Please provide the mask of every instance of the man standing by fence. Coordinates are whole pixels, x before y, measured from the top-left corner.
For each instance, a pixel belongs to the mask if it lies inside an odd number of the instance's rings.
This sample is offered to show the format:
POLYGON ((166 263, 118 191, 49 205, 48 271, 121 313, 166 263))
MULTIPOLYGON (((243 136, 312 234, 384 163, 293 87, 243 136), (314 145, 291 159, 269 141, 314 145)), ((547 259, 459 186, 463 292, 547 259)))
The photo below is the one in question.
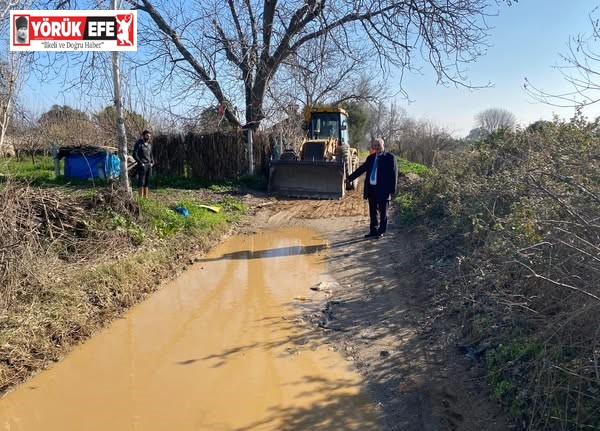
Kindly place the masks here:
POLYGON ((151 136, 151 132, 147 130, 144 130, 140 139, 137 140, 134 146, 133 153, 133 157, 137 163, 137 169, 139 185, 139 197, 148 198, 148 193, 149 181, 154 161, 152 153, 152 147, 150 142, 151 136))

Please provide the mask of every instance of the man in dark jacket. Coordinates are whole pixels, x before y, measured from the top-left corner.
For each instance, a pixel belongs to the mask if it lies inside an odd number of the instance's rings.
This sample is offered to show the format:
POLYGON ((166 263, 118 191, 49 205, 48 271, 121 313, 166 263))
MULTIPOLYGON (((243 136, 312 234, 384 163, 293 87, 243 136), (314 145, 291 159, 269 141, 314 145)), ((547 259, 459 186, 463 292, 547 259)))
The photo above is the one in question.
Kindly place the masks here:
POLYGON ((381 238, 385 233, 387 226, 387 211, 391 197, 396 193, 398 176, 398 170, 395 156, 391 153, 384 150, 384 140, 378 137, 374 142, 372 148, 376 151, 367 157, 366 161, 347 177, 347 181, 351 182, 362 174, 366 172, 364 191, 364 198, 368 200, 370 217, 370 231, 365 237, 381 238))
POLYGON ((151 137, 151 132, 145 129, 142 133, 142 137, 136 141, 133 151, 133 157, 137 163, 137 169, 139 185, 139 196, 147 199, 148 195, 149 179, 151 175, 151 171, 154 161, 152 153, 152 149, 150 141, 151 137))

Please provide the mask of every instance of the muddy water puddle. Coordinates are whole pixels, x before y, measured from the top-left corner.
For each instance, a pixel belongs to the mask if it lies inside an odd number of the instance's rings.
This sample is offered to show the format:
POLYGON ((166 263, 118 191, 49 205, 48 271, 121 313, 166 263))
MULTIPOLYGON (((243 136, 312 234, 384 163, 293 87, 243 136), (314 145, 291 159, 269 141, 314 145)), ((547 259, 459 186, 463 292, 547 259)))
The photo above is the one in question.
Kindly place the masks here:
POLYGON ((324 298, 322 292, 313 292, 310 287, 327 280, 325 262, 326 242, 312 231, 296 228, 251 236, 235 237, 219 246, 180 277, 74 351, 61 362, 34 377, 0 400, 0 430, 39 431, 68 430, 174 430, 220 431, 225 430, 272 430, 295 431, 322 430, 379 430, 376 409, 351 364, 296 320, 301 308, 324 298))

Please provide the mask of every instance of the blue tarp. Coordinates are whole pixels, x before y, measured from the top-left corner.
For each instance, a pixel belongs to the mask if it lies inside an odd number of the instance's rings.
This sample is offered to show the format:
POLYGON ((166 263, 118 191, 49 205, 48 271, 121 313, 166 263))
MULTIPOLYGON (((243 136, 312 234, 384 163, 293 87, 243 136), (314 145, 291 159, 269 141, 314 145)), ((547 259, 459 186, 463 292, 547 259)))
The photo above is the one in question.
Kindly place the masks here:
POLYGON ((120 160, 118 156, 109 152, 102 152, 97 154, 87 155, 74 153, 66 155, 64 159, 64 173, 65 177, 83 179, 111 179, 119 177, 120 173, 120 160))

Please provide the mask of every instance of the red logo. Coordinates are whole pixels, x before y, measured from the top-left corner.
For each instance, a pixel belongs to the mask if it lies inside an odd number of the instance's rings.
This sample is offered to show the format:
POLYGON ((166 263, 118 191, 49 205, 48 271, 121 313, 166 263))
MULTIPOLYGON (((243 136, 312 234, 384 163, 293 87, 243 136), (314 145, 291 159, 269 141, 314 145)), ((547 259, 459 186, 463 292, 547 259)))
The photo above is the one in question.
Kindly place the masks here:
POLYGON ((117 30, 117 46, 132 46, 134 41, 133 40, 134 34, 133 21, 134 23, 133 14, 116 14, 117 30))

